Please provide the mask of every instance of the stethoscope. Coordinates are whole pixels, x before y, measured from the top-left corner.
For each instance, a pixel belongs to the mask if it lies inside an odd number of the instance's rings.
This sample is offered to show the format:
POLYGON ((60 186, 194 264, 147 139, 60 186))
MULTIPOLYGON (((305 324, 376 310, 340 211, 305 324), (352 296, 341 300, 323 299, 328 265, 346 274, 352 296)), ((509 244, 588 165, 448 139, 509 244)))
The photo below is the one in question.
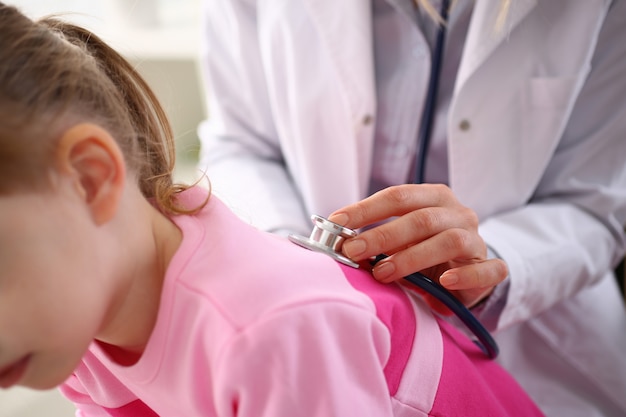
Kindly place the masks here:
MULTIPOLYGON (((356 236, 358 232, 332 222, 325 218, 314 214, 311 218, 313 225, 313 229, 310 236, 289 235, 289 240, 305 248, 325 254, 339 262, 354 268, 360 268, 359 264, 344 256, 341 252, 341 248, 345 240, 356 236)), ((403 278, 432 295, 449 308, 465 325, 476 337, 479 345, 489 358, 495 358, 498 354, 499 349, 495 341, 490 334, 463 304, 441 285, 420 273, 413 273, 403 278)), ((371 267, 388 255, 381 254, 370 261, 371 267)))
POLYGON ((440 23, 438 29, 435 47, 432 57, 432 62, 428 88, 423 112, 418 133, 418 142, 419 147, 416 156, 416 164, 415 183, 420 183, 424 182, 425 169, 427 153, 432 133, 432 128, 434 117, 436 110, 437 95, 439 90, 439 81, 442 68, 443 53, 446 34, 446 25, 448 20, 449 0, 442 0, 440 16, 444 23, 440 23))
MULTIPOLYGON (((403 278, 432 295, 448 307, 475 336, 479 345, 489 358, 497 357, 499 350, 497 344, 490 334, 465 306, 446 289, 421 273, 413 273, 403 278)), ((310 218, 313 223, 313 229, 309 237, 290 235, 289 239, 293 242, 308 249, 323 253, 344 264, 359 269, 359 264, 344 256, 341 252, 341 248, 345 240, 356 236, 358 232, 332 222, 320 216, 314 215, 310 218)), ((445 24, 440 24, 438 30, 425 106, 418 134, 419 148, 417 152, 416 183, 422 183, 424 179, 426 156, 431 136, 441 69, 446 30, 445 24)), ((442 0, 440 15, 443 21, 447 23, 449 4, 449 0, 442 0)), ((388 255, 381 254, 370 261, 371 267, 388 255)))

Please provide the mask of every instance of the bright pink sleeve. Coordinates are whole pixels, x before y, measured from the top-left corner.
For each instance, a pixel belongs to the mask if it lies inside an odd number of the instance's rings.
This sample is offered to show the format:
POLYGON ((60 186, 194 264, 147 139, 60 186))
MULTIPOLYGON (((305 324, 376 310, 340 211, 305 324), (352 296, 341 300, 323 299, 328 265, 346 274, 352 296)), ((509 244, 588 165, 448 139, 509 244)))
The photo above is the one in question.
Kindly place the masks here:
POLYGON ((221 416, 256 417, 288 416, 293 417, 343 417, 347 416, 372 417, 392 416, 391 402, 383 370, 389 351, 389 336, 386 328, 373 313, 361 307, 342 302, 314 301, 308 304, 290 307, 263 318, 261 322, 247 328, 227 343, 217 363, 215 386, 219 392, 215 393, 217 414, 221 416))
POLYGON ((103 408, 95 404, 82 385, 76 376, 72 375, 60 388, 61 393, 76 406, 76 410, 75 417, 112 417, 103 408))
POLYGON ((156 413, 133 394, 115 378, 88 352, 85 356, 73 375, 60 386, 60 392, 76 406, 76 417, 159 417, 156 413), (98 398, 98 402, 94 401, 94 395, 98 398), (85 386, 82 381, 86 382, 90 386, 85 386))

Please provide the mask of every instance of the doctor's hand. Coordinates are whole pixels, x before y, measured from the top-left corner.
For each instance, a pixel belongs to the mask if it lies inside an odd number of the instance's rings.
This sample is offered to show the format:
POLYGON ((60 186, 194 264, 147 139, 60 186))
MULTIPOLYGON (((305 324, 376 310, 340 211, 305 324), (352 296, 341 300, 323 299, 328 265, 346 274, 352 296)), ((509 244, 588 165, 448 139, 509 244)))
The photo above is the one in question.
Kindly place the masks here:
MULTIPOLYGON (((390 256, 376 264, 372 270, 374 277, 381 282, 391 282, 418 271, 437 282, 450 291, 467 307, 474 306, 487 297, 496 285, 506 278, 508 271, 505 262, 499 259, 487 259, 487 247, 478 233, 478 218, 474 211, 460 204, 448 186, 435 184, 406 184, 387 188, 359 202, 336 211, 328 219, 351 229, 359 229, 382 221, 389 220, 345 241, 342 248, 343 253, 353 261, 362 263, 374 256, 384 253, 390 256)), ((427 302, 437 311, 446 312, 446 308, 436 299, 426 296, 427 302)))

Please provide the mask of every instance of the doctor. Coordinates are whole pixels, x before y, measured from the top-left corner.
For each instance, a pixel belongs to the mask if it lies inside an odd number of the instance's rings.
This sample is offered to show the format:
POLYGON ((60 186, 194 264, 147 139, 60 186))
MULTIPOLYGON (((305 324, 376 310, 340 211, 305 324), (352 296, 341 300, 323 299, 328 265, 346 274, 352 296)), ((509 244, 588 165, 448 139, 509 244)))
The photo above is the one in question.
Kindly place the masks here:
POLYGON ((441 7, 437 0, 286 0, 280 1, 206 0, 203 61, 211 117, 199 127, 202 143, 201 163, 216 190, 244 218, 267 231, 309 233, 311 213, 323 215, 354 229, 368 226, 390 217, 391 221, 365 231, 344 246, 346 254, 357 260, 382 252, 394 254, 373 271, 378 280, 390 281, 420 269, 457 294, 494 333, 501 349, 500 359, 549 416, 626 416, 626 313, 611 271, 625 252, 626 194, 626 0, 550 0, 458 0, 449 11, 438 91, 425 158, 416 157, 436 51, 439 26, 429 9, 441 7), (412 184, 421 169, 425 184, 412 184))

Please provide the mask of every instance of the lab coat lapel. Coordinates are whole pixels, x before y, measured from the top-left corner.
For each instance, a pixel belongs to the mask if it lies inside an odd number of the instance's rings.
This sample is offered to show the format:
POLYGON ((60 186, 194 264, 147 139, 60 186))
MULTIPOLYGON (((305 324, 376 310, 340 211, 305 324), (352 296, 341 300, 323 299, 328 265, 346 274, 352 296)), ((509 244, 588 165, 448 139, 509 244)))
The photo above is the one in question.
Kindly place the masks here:
POLYGON ((335 2, 314 0, 305 0, 307 7, 334 62, 348 93, 348 99, 355 115, 360 116, 371 103, 374 89, 373 56, 371 18, 371 7, 365 7, 364 0, 344 0, 335 2))
POLYGON ((476 0, 465 46, 455 86, 455 94, 459 91, 462 86, 469 78, 488 58, 498 45, 505 41, 508 35, 528 14, 537 4, 537 0, 518 0, 512 1, 508 14, 501 28, 497 27, 497 20, 500 10, 501 0, 476 0))
MULTIPOLYGON (((486 106, 494 103, 483 103, 481 111, 475 114, 472 110, 476 105, 476 99, 484 85, 485 74, 493 70, 492 64, 500 68, 502 64, 490 59, 498 47, 507 41, 509 35, 537 5, 537 0, 513 0, 504 25, 498 30, 497 23, 501 0, 476 0, 456 81, 454 96, 450 108, 448 124, 449 131, 448 144, 450 175, 450 184, 460 200, 476 211, 480 218, 484 218, 493 212, 503 210, 517 205, 526 198, 532 187, 523 174, 534 170, 509 169, 500 162, 516 148, 510 145, 514 137, 506 134, 498 141, 489 140, 502 125, 498 123, 482 135, 475 137, 475 127, 468 132, 459 131, 458 125, 470 115, 472 125, 481 126, 490 116, 491 112, 486 106), (510 185, 504 189, 499 186, 503 181, 510 185), (475 165, 479 160, 482 168, 477 170, 475 165), (487 159, 485 155, 498 155, 487 159), (485 177, 485 172, 491 173, 485 177)), ((512 159, 518 163, 531 159, 519 153, 512 159)), ((509 111, 514 114, 521 112, 521 107, 509 111)))
POLYGON ((356 166, 360 195, 367 191, 373 140, 372 118, 375 112, 375 91, 371 14, 369 3, 361 0, 322 1, 316 0, 303 0, 317 27, 322 40, 325 44, 341 80, 351 111, 352 120, 348 121, 352 125, 355 136, 344 140, 351 140, 353 144, 353 152, 349 155, 345 155, 345 163, 349 165, 351 160, 356 166))

